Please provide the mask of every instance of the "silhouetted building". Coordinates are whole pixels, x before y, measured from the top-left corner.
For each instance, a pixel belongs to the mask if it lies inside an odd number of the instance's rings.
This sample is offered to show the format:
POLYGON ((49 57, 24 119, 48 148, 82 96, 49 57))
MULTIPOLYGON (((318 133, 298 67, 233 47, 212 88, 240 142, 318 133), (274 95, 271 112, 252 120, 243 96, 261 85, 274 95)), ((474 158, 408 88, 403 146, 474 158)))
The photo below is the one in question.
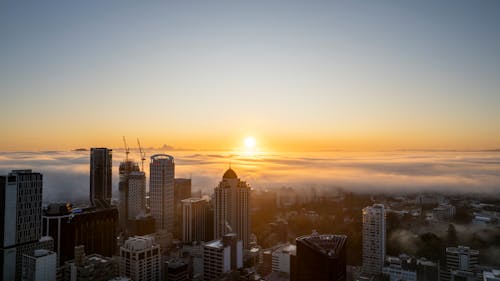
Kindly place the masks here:
POLYGON ((207 216, 208 203, 206 200, 199 198, 189 198, 181 201, 182 203, 183 216, 182 223, 182 241, 186 243, 196 241, 208 241, 206 236, 207 216))
POLYGON ((112 150, 107 148, 91 148, 90 163, 90 201, 94 206, 102 208, 106 208, 110 206, 112 195, 112 150))
POLYGON ((205 281, 211 280, 223 274, 243 267, 243 252, 242 241, 238 239, 236 233, 229 233, 224 235, 222 239, 212 241, 205 244, 203 252, 204 276, 205 281))
POLYGON ((106 257, 98 254, 94 254, 86 255, 84 246, 81 245, 74 248, 75 257, 74 260, 67 261, 61 268, 63 281, 108 281, 118 276, 118 260, 115 258, 106 257))
POLYGON ((164 154, 157 154, 152 156, 151 155, 150 172, 150 189, 149 193, 150 197, 150 205, 151 213, 155 221, 156 230, 166 230, 169 232, 174 232, 174 184, 175 166, 174 159, 172 156, 164 154))
POLYGON ((94 253, 106 256, 111 256, 116 253, 116 236, 117 238, 116 228, 118 221, 118 211, 116 207, 104 208, 105 209, 90 207, 81 209, 77 208, 73 209, 65 204, 51 204, 45 211, 43 217, 43 233, 54 238, 54 250, 58 256, 60 266, 65 262, 74 258, 74 247, 78 245, 84 245, 89 253, 94 253))
POLYGON ((363 249, 362 256, 362 268, 364 273, 376 275, 380 274, 384 265, 386 253, 385 243, 386 237, 386 218, 384 205, 380 204, 375 204, 372 206, 365 207, 362 211, 363 226, 362 231, 362 245, 363 249))
POLYGON ((137 217, 134 219, 128 221, 128 229, 130 234, 132 235, 141 236, 151 234, 155 232, 155 223, 154 218, 150 215, 148 213, 148 215, 137 217))
POLYGON ((42 231, 41 227, 42 219, 42 198, 43 176, 39 173, 34 173, 30 170, 14 170, 6 176, 0 176, 0 280, 21 280, 23 254, 33 254, 35 249, 43 249, 52 250, 53 240, 42 236, 42 231))
POLYGON ((249 247, 250 223, 250 200, 249 196, 250 192, 250 186, 245 182, 240 180, 232 169, 230 167, 224 174, 222 180, 214 190, 214 236, 216 239, 221 237, 227 233, 236 233, 243 242, 244 249, 249 247))
POLYGON ((300 237, 296 239, 296 259, 295 263, 296 269, 294 280, 302 281, 309 280, 315 280, 346 281, 346 249, 347 237, 344 235, 320 235, 314 232, 313 234, 300 237))
POLYGON ((182 238, 182 217, 183 215, 182 200, 186 199, 191 198, 191 179, 185 178, 174 178, 174 217, 175 221, 174 226, 174 237, 178 238, 182 238))
POLYGON ((164 276, 165 276, 164 280, 173 281, 186 281, 190 280, 188 266, 188 264, 183 261, 179 259, 175 259, 173 260, 167 261, 165 264, 165 268, 166 268, 164 276))

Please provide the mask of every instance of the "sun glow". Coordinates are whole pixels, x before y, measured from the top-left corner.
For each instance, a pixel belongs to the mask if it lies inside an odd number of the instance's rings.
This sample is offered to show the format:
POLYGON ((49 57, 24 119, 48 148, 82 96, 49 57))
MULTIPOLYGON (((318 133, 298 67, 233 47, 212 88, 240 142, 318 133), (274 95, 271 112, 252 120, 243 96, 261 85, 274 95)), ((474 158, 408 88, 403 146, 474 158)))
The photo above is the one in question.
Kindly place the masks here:
POLYGON ((256 142, 255 138, 251 137, 246 137, 244 141, 245 146, 247 149, 251 149, 255 147, 256 143, 256 142))

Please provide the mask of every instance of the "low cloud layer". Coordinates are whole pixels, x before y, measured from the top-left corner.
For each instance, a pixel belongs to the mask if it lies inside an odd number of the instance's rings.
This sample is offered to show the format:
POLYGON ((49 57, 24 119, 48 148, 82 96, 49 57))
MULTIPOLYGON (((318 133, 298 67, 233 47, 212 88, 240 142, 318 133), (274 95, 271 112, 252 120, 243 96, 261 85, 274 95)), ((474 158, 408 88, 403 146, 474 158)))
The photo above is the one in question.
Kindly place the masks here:
MULTIPOLYGON (((332 152, 293 154, 274 154, 240 155, 232 153, 189 151, 175 151, 170 153, 176 158, 176 177, 193 177, 193 191, 200 190, 207 192, 215 186, 230 163, 240 178, 247 181, 253 188, 271 188, 285 185, 300 188, 312 187, 329 188, 341 187, 347 190, 381 192, 409 192, 434 191, 460 193, 500 194, 500 152, 400 152, 362 153, 332 152)), ((0 152, 0 173, 5 174, 14 169, 33 169, 44 174, 44 197, 45 201, 87 199, 89 190, 89 151, 46 151, 44 152, 0 152)), ((117 195, 118 165, 124 158, 124 152, 116 149, 113 153, 113 186, 115 198, 117 195)), ((147 151, 148 156, 162 151, 147 151)), ((148 172, 148 161, 145 167, 148 172)))

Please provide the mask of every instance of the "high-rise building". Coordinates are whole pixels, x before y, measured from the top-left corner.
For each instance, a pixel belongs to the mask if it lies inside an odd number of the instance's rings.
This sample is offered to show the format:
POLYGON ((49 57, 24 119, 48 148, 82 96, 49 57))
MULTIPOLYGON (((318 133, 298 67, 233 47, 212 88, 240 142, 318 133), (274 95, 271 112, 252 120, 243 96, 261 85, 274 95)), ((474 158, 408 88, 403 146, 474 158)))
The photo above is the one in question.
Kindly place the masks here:
POLYGON ((287 243, 278 246, 272 249, 271 258, 271 270, 274 272, 278 272, 283 273, 290 274, 290 266, 291 256, 296 254, 296 245, 291 244, 287 243))
POLYGON ((190 198, 182 200, 183 219, 182 220, 182 241, 186 243, 197 241, 207 241, 206 233, 207 219, 208 202, 206 200, 199 198, 190 198))
POLYGON ((402 280, 409 281, 439 281, 439 264, 427 260, 423 258, 419 259, 409 256, 405 254, 401 254, 399 257, 387 256, 385 262, 383 269, 383 274, 389 278, 389 281, 398 281, 402 280))
POLYGON ((204 280, 211 280, 225 273, 242 268, 243 264, 243 250, 242 241, 238 239, 236 233, 229 233, 224 235, 222 239, 214 240, 205 244, 203 250, 204 280))
POLYGON ((84 245, 88 252, 108 256, 115 254, 117 243, 116 239, 117 235, 116 231, 116 227, 118 223, 118 211, 116 207, 104 208, 97 208, 93 207, 81 208, 73 208, 68 204, 59 204, 51 204, 44 210, 43 217, 43 235, 54 237, 54 251, 57 253, 59 265, 74 258, 74 247, 80 245, 84 245))
POLYGON ((216 239, 220 238, 227 233, 236 233, 243 242, 244 249, 249 247, 250 223, 250 186, 245 182, 240 180, 232 169, 230 167, 224 174, 222 180, 214 190, 214 236, 216 239))
POLYGON ((90 200, 93 205, 99 208, 106 208, 110 206, 112 195, 112 150, 107 148, 91 148, 90 163, 90 200))
POLYGON ((22 266, 22 258, 24 254, 32 254, 35 249, 46 248, 52 251, 52 240, 48 241, 51 245, 44 246, 46 239, 42 239, 41 231, 42 213, 42 194, 43 178, 41 173, 33 173, 32 170, 14 170, 6 176, 0 176, 0 275, 0 280, 21 280, 22 266))
POLYGON ((182 200, 192 197, 191 192, 191 179, 185 178, 175 178, 174 181, 174 221, 175 219, 174 226, 174 237, 178 238, 182 238, 182 219, 183 213, 182 200))
POLYGON ((130 174, 129 177, 128 206, 128 220, 132 220, 137 218, 137 216, 145 214, 146 206, 145 202, 146 198, 146 183, 145 172, 135 171, 130 174))
POLYGON ((162 154, 157 154, 152 156, 151 155, 150 172, 150 200, 151 202, 150 207, 152 215, 155 220, 155 225, 157 230, 166 230, 170 232, 174 232, 174 185, 175 165, 173 156, 162 154))
POLYGON ((363 249, 362 256, 362 269, 365 274, 371 274, 376 275, 381 273, 384 265, 386 249, 385 247, 386 239, 386 221, 384 204, 375 204, 372 206, 365 207, 362 211, 362 219, 363 223, 362 230, 362 245, 363 249))
POLYGON ((128 277, 135 281, 159 281, 161 273, 161 257, 159 244, 154 243, 154 239, 152 237, 144 236, 136 236, 128 239, 120 249, 120 275, 128 277))
POLYGON ((343 235, 333 235, 329 234, 321 235, 314 233, 310 235, 302 236, 296 239, 296 254, 294 280, 302 281, 309 280, 330 280, 334 281, 339 280, 346 281, 346 250, 347 236, 343 235))
POLYGON ((478 265, 479 251, 463 246, 456 247, 450 247, 446 248, 446 264, 445 268, 441 272, 441 280, 448 281, 459 278, 452 278, 456 275, 469 275, 473 273, 474 267, 478 265))
POLYGON ((39 249, 30 254, 24 254, 22 262, 22 281, 52 281, 56 280, 57 262, 56 253, 52 251, 41 249, 39 249))
MULTIPOLYGON (((128 227, 127 223, 129 218, 129 196, 130 176, 132 172, 140 172, 138 164, 129 160, 120 163, 119 170, 119 182, 118 186, 119 190, 119 218, 120 228, 123 230, 127 229, 128 227)), ((144 178, 144 190, 145 188, 145 176, 144 178)), ((145 193, 144 195, 144 201, 145 199, 145 193)))

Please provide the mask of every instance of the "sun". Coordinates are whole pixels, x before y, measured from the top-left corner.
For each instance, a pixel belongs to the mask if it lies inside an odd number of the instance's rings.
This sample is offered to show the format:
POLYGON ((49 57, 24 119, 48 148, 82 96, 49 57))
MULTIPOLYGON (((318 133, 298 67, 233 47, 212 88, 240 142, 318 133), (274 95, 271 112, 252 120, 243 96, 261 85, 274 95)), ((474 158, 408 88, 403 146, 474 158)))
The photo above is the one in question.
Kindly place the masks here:
POLYGON ((256 143, 256 142, 255 138, 251 137, 246 137, 244 141, 245 146, 247 149, 251 149, 255 147, 256 143))

